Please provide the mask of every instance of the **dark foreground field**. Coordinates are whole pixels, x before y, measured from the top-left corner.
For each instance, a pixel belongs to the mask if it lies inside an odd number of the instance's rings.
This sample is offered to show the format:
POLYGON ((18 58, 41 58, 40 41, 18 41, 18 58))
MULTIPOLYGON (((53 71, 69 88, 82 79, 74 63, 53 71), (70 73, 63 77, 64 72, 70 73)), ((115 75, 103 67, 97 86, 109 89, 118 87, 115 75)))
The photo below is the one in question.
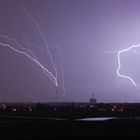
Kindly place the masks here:
POLYGON ((90 136, 94 138, 98 138, 101 137, 105 138, 124 137, 122 138, 130 137, 134 138, 134 136, 140 136, 140 120, 126 119, 125 120, 121 119, 111 120, 105 121, 91 122, 73 121, 53 120, 45 119, 41 119, 33 118, 35 119, 27 118, 0 118, 0 138, 7 139, 36 139, 57 138, 62 138, 66 139, 70 137, 88 137, 90 136))

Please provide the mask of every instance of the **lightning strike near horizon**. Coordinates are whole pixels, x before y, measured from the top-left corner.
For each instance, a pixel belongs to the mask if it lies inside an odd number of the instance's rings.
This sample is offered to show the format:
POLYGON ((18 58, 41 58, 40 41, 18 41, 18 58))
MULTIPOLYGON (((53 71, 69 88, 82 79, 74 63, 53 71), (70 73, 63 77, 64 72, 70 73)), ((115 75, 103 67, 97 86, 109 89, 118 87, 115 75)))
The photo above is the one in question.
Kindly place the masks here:
POLYGON ((50 71, 41 64, 35 55, 32 51, 26 48, 22 47, 22 46, 19 42, 14 39, 9 37, 6 35, 0 35, 0 38, 2 38, 6 39, 6 42, 10 41, 14 43, 16 44, 14 45, 16 45, 21 49, 23 50, 21 52, 20 50, 15 48, 15 46, 13 47, 8 43, 4 43, 0 42, 1 47, 2 46, 6 46, 13 50, 14 51, 18 53, 23 54, 29 58, 30 60, 34 61, 37 65, 41 67, 46 76, 48 76, 51 81, 58 87, 57 79, 56 79, 50 71))
POLYGON ((59 54, 60 54, 61 58, 60 68, 61 70, 61 77, 62 83, 61 84, 63 92, 63 98, 64 98, 66 91, 65 86, 64 73, 64 65, 63 67, 64 63, 64 60, 62 50, 57 46, 55 46, 53 47, 57 49, 59 54))
POLYGON ((46 46, 44 46, 49 56, 54 70, 56 79, 57 79, 57 68, 56 68, 54 63, 53 60, 52 55, 49 49, 47 41, 45 36, 42 32, 39 25, 38 24, 38 23, 32 16, 24 6, 20 0, 18 0, 21 6, 27 15, 34 24, 37 30, 41 36, 44 41, 45 45, 46 46))
MULTIPOLYGON (((39 66, 47 77, 48 77, 57 88, 58 91, 58 71, 57 67, 55 63, 55 58, 52 54, 51 50, 49 49, 52 48, 48 46, 47 40, 45 36, 41 30, 39 25, 38 23, 32 16, 29 12, 24 6, 20 0, 18 0, 21 6, 22 7, 26 14, 32 22, 33 24, 36 28, 40 36, 41 36, 44 43, 44 47, 43 45, 42 48, 38 47, 36 48, 40 49, 40 51, 44 52, 44 51, 48 54, 53 70, 53 72, 46 68, 45 65, 43 65, 36 55, 32 50, 33 49, 28 49, 24 47, 17 40, 12 38, 7 35, 2 34, 1 36, 0 34, 0 39, 4 39, 4 43, 3 40, 0 40, 0 46, 7 47, 13 51, 17 53, 27 57, 28 58, 33 62, 39 66)), ((63 98, 64 98, 66 90, 65 91, 64 80, 63 62, 63 54, 61 48, 60 48, 56 46, 54 48, 56 49, 58 54, 59 54, 61 63, 60 61, 59 63, 58 61, 60 69, 60 76, 61 82, 59 86, 60 87, 62 88, 63 92, 63 98)), ((28 42, 23 42, 29 46, 33 44, 29 42, 28 42)), ((34 44, 33 46, 39 46, 35 44, 34 44)))
POLYGON ((53 83, 56 87, 58 87, 57 74, 57 69, 56 69, 54 64, 53 61, 51 53, 49 50, 46 38, 45 37, 41 31, 37 23, 33 18, 28 12, 25 7, 24 7, 20 1, 19 1, 21 5, 27 14, 31 19, 37 28, 38 31, 43 39, 45 43, 45 46, 47 47, 45 47, 48 53, 53 67, 55 72, 55 76, 54 77, 53 73, 46 68, 41 63, 36 57, 34 53, 30 50, 26 48, 22 47, 22 46, 19 42, 14 39, 9 37, 10 36, 4 35, 0 35, 0 38, 4 38, 7 39, 7 40, 12 42, 16 44, 14 45, 16 45, 21 49, 23 50, 21 51, 18 49, 17 49, 8 43, 4 43, 0 42, 0 45, 3 46, 8 47, 12 50, 20 54, 22 54, 27 57, 38 65, 43 71, 45 75, 49 77, 49 78, 53 83))
POLYGON ((132 81, 131 82, 135 87, 136 85, 136 84, 134 80, 130 77, 122 74, 120 73, 121 65, 121 54, 126 52, 131 51, 135 53, 136 53, 136 51, 132 51, 132 49, 137 48, 139 48, 140 46, 140 44, 135 45, 129 47, 129 48, 121 50, 117 52, 117 58, 118 62, 117 73, 118 77, 120 77, 130 80, 128 81, 132 81))
MULTIPOLYGON (((61 72, 61 78, 62 82, 61 85, 63 93, 63 98, 64 98, 66 91, 65 86, 64 73, 64 66, 63 65, 64 61, 63 54, 61 48, 55 45, 55 46, 48 47, 51 48, 49 49, 54 48, 58 51, 57 52, 61 58, 61 62, 59 64, 61 72)), ((38 47, 37 45, 30 42, 27 42, 28 45, 33 46, 37 49, 39 49, 39 51, 43 51, 43 49, 38 47)), ((57 91, 58 93, 58 88, 57 91)))

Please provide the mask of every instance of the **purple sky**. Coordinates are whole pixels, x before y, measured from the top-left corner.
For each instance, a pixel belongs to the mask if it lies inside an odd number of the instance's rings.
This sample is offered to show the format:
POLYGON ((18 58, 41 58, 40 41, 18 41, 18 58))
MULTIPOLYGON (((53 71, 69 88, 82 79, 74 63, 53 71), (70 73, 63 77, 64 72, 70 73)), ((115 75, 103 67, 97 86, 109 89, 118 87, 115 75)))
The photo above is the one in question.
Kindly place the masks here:
MULTIPOLYGON (((130 81, 119 77, 118 78, 116 73, 117 65, 117 53, 107 53, 108 51, 121 50, 140 43, 140 0, 35 0, 21 0, 22 3, 31 15, 37 22, 46 38, 51 51, 57 68, 58 68, 58 80, 60 86, 58 92, 58 100, 62 102, 62 89, 61 85, 62 81, 60 65, 61 61, 61 58, 58 52, 54 46, 56 46, 60 48, 63 54, 64 62, 64 76, 66 92, 65 97, 65 101, 81 101, 87 102, 93 91, 98 101, 99 102, 140 102, 140 79, 139 75, 140 69, 140 62, 139 64, 140 55, 136 55, 130 52, 126 53, 122 56, 122 62, 121 73, 131 76, 135 81, 137 85, 135 88, 130 81)), ((49 78, 45 76, 41 69, 34 63, 26 57, 13 51, 7 47, 0 46, 0 102, 26 101, 39 102, 56 101, 56 88, 49 78)), ((42 50, 44 42, 31 19, 29 17, 24 10, 18 0, 0 0, 0 35, 6 35, 16 40, 24 47, 32 50, 42 64, 47 68, 54 73, 48 54, 42 50)), ((8 43, 14 46, 15 44, 0 37, 0 42, 3 41, 8 43)))

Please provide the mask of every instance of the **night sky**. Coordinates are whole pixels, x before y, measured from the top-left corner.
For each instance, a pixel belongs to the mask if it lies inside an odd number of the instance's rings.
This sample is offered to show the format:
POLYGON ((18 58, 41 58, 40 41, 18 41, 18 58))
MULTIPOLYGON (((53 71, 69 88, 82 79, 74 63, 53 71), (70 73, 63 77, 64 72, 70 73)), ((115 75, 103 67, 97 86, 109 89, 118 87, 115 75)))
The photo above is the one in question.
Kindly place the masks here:
MULTIPOLYGON (((91 96, 93 91, 98 102, 140 102, 140 62, 139 64, 140 55, 129 52, 121 55, 121 73, 131 77, 136 83, 136 87, 128 80, 117 76, 116 70, 118 66, 117 59, 117 54, 116 49, 118 51, 140 43, 140 0, 35 0, 0 0, 0 42, 10 45, 16 49, 21 50, 17 44, 2 35, 7 36, 15 40, 23 47, 31 51, 36 57, 41 64, 55 75, 54 69, 52 65, 51 60, 46 50, 44 49, 45 43, 42 37, 33 21, 34 19, 37 23, 41 31, 45 36, 54 61, 55 67, 57 67, 58 74, 57 78, 58 82, 58 89, 54 84, 43 72, 39 66, 27 57, 14 51, 8 47, 0 45, 0 102, 39 102, 62 101, 87 102, 91 96), (64 77, 65 95, 63 95, 63 90, 62 85, 64 73, 64 77), (63 74, 61 69, 62 60, 61 54, 63 54, 63 74)), ((140 48, 136 50, 140 52, 140 48)))

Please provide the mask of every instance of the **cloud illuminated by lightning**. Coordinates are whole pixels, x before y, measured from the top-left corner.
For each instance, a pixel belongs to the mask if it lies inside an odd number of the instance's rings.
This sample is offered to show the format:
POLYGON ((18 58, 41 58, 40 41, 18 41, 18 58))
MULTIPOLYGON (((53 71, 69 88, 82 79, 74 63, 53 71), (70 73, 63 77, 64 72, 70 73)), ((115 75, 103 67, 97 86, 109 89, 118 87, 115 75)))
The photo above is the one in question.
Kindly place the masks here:
MULTIPOLYGON (((136 45, 130 46, 129 48, 121 50, 117 52, 117 58, 118 62, 117 73, 118 76, 129 80, 130 82, 131 80, 131 82, 135 87, 136 85, 136 84, 134 80, 130 77, 122 74, 120 73, 121 65, 121 54, 125 53, 126 52, 131 51, 133 50, 131 49, 138 48, 140 47, 140 44, 138 44, 136 45)), ((136 51, 134 51, 132 52, 136 53, 136 51)))

